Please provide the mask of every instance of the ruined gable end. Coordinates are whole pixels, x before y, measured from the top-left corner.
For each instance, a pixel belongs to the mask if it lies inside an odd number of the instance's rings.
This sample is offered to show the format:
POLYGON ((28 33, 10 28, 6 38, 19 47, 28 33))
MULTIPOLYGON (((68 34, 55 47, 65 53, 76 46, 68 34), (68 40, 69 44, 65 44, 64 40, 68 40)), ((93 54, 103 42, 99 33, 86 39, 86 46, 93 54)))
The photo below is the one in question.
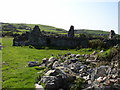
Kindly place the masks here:
POLYGON ((35 25, 35 26, 32 31, 31 33, 35 35, 40 35, 41 33, 40 29, 38 25, 35 25))
POLYGON ((111 30, 109 34, 109 37, 107 38, 112 39, 113 38, 115 34, 114 30, 111 30))
POLYGON ((71 26, 68 33, 68 37, 72 37, 70 38, 74 37, 74 26, 71 25, 71 26))

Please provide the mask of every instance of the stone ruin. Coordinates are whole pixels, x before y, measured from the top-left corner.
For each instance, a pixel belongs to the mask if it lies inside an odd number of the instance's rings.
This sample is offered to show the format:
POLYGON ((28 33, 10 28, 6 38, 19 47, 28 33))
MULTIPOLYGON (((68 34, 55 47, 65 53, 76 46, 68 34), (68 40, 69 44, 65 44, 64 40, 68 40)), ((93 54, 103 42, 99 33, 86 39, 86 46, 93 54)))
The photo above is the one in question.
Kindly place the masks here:
POLYGON ((24 34, 18 36, 14 38, 13 42, 13 46, 26 46, 31 45, 36 47, 40 47, 39 48, 43 46, 48 46, 57 47, 72 48, 81 47, 85 47, 83 48, 87 47, 88 43, 88 40, 84 38, 82 38, 74 37, 74 26, 71 26, 69 32, 68 31, 68 36, 62 36, 64 35, 59 36, 51 35, 46 35, 41 32, 39 26, 35 26, 32 31, 28 32, 27 32, 24 34))
POLYGON ((36 79, 38 80, 36 84, 35 83, 35 87, 36 89, 45 90, 119 90, 120 88, 120 75, 119 60, 112 61, 110 64, 111 65, 101 65, 97 67, 93 67, 93 65, 96 65, 100 63, 99 60, 100 59, 96 59, 98 54, 101 53, 105 52, 101 50, 102 51, 98 52, 95 51, 91 54, 74 54, 68 53, 63 55, 59 55, 58 57, 51 56, 53 57, 47 58, 43 58, 41 63, 40 63, 36 61, 32 62, 29 62, 28 65, 29 67, 38 66, 38 68, 48 68, 50 69, 46 69, 43 73, 40 71, 37 73, 41 76, 36 79), (74 85, 80 83, 74 83, 75 80, 79 80, 77 79, 82 79, 86 82, 79 84, 84 87, 78 89, 78 85, 74 85), (77 89, 71 88, 72 85, 77 87, 77 89), (86 62, 85 64, 85 62, 81 60, 81 56, 86 62), (40 75, 42 74, 42 76, 40 75), (43 87, 44 85, 44 89, 43 87))
POLYGON ((113 38, 115 34, 114 30, 111 30, 109 34, 109 37, 107 38, 112 39, 113 38))
POLYGON ((108 47, 115 46, 113 45, 120 44, 120 40, 114 39, 115 32, 112 29, 109 35, 109 38, 108 39, 102 38, 102 39, 98 37, 99 38, 91 38, 79 37, 75 37, 74 34, 74 26, 71 26, 68 32, 68 35, 62 35, 56 36, 58 35, 52 35, 46 34, 42 32, 41 31, 39 27, 39 26, 36 25, 30 32, 23 33, 22 35, 17 35, 19 36, 14 37, 13 42, 13 46, 27 46, 31 45, 35 47, 36 48, 41 48, 46 46, 49 47, 67 48, 88 48, 89 46, 88 42, 90 41, 88 40, 97 39, 103 40, 103 41, 107 46, 108 47))
POLYGON ((68 37, 69 37, 73 38, 74 36, 74 26, 71 26, 68 33, 68 37))
POLYGON ((41 32, 39 26, 36 25, 33 30, 32 33, 32 34, 36 36, 41 35, 41 32))

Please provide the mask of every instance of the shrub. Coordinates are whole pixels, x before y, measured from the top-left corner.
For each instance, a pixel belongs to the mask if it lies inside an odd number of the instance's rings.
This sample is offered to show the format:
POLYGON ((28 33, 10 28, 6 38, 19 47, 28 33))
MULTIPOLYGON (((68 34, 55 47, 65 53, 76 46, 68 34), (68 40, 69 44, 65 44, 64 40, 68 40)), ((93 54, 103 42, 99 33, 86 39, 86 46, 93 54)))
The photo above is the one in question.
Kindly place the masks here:
POLYGON ((89 47, 92 48, 96 48, 100 49, 105 47, 105 45, 103 41, 99 39, 95 39, 93 40, 89 40, 89 47))
POLYGON ((82 38, 87 38, 87 35, 85 34, 79 34, 79 37, 82 38))
POLYGON ((48 50, 49 50, 49 47, 46 47, 43 49, 48 50))
POLYGON ((34 48, 34 46, 30 45, 29 44, 29 48, 35 49, 34 48))
POLYGON ((118 47, 113 47, 102 53, 98 54, 98 60, 104 61, 102 60, 107 61, 116 60, 120 58, 120 46, 116 46, 118 47))

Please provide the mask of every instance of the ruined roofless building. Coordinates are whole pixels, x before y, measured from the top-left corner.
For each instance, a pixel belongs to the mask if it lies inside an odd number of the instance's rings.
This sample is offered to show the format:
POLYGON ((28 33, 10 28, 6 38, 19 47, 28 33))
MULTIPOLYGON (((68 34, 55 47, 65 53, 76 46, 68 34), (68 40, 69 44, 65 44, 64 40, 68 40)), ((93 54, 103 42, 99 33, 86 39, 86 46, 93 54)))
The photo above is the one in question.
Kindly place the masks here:
POLYGON ((107 38, 112 39, 113 38, 115 34, 114 30, 111 30, 109 34, 109 37, 107 38))
MULTIPOLYGON (((45 46, 49 47, 53 46, 51 47, 66 48, 77 48, 75 47, 85 48, 89 47, 89 39, 91 40, 93 40, 89 38, 77 37, 74 36, 74 26, 70 26, 70 28, 68 32, 68 36, 65 35, 64 37, 62 36, 51 35, 47 35, 41 32, 39 26, 38 27, 37 25, 33 28, 34 29, 29 32, 24 33, 15 37, 14 36, 13 42, 13 46, 27 46, 31 45, 35 47, 36 48, 41 48, 45 46)), ((112 29, 109 35, 109 39, 108 39, 105 41, 103 41, 107 44, 105 45, 111 46, 115 45, 119 43, 120 43, 120 39, 118 42, 117 38, 115 41, 115 39, 111 39, 114 37, 115 33, 112 29)))
POLYGON ((39 26, 35 25, 35 27, 33 29, 31 33, 36 36, 42 35, 41 34, 41 32, 39 26))
POLYGON ((65 37, 61 36, 57 37, 54 35, 55 36, 51 35, 46 35, 43 33, 41 33, 39 26, 36 25, 30 32, 23 33, 23 34, 16 37, 14 37, 13 44, 13 46, 27 46, 31 45, 36 47, 39 48, 46 46, 51 47, 51 46, 54 47, 70 48, 72 48, 80 47, 81 46, 85 48, 86 46, 87 48, 88 43, 87 45, 88 39, 81 38, 75 37, 74 36, 74 26, 71 26, 68 33, 68 36, 63 36, 65 37), (26 37, 23 41, 22 37, 26 37))
POLYGON ((74 26, 71 25, 71 26, 68 32, 68 37, 73 38, 74 36, 74 26))

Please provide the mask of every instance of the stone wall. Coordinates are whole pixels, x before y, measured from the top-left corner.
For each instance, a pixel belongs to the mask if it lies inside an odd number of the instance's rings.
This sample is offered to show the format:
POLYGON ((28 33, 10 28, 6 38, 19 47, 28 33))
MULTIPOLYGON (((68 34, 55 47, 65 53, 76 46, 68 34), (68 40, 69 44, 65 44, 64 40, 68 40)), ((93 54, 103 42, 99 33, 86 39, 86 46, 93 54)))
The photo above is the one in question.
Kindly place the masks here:
POLYGON ((41 46, 39 47, 45 46, 60 47, 71 48, 75 48, 80 46, 85 47, 87 47, 88 40, 82 39, 83 38, 79 39, 81 38, 75 38, 63 37, 65 38, 61 37, 56 37, 46 36, 42 35, 44 36, 40 36, 36 38, 34 37, 35 38, 31 37, 30 36, 30 40, 29 44, 35 46, 41 46))
MULTIPOLYGON (((35 26, 32 31, 28 32, 25 33, 14 38, 13 42, 13 46, 26 46, 30 45, 39 47, 40 48, 44 46, 56 47, 71 48, 81 47, 84 48, 88 47, 88 41, 92 39, 88 38, 82 38, 74 37, 74 26, 71 26, 69 32, 68 31, 68 36, 58 36, 46 35, 41 32, 39 26, 35 26)), ((108 40, 104 40, 104 42, 107 44, 105 45, 113 46, 119 43, 120 43, 120 40, 106 39, 108 40)))
POLYGON ((83 47, 87 47, 88 43, 88 40, 84 38, 80 38, 74 37, 74 26, 71 26, 69 31, 68 36, 63 36, 65 37, 61 36, 48 36, 41 33, 39 26, 35 26, 31 32, 27 32, 24 34, 18 36, 14 38, 13 43, 14 46, 22 46, 31 45, 39 47, 45 46, 60 47, 70 48, 83 47))
POLYGON ((71 26, 68 33, 68 37, 74 37, 74 26, 71 26))

